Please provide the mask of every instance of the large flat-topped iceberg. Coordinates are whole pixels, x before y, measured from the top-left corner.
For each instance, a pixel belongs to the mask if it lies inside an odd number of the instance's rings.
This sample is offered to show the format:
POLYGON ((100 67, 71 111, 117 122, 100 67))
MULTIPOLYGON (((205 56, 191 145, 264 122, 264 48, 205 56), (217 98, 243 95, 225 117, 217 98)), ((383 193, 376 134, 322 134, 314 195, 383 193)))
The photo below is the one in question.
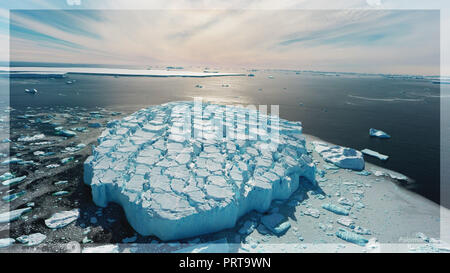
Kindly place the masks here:
POLYGON ((210 104, 199 104, 192 102, 175 102, 143 109, 123 119, 110 122, 98 140, 99 144, 84 164, 84 182, 92 187, 93 200, 98 206, 105 207, 110 201, 122 205, 129 222, 134 229, 142 235, 154 235, 164 240, 186 238, 234 227, 239 217, 252 210, 263 212, 269 209, 272 199, 287 199, 298 187, 301 180, 315 184, 315 166, 307 152, 300 122, 291 122, 263 114, 255 110, 239 107, 210 104))
POLYGON ((101 75, 128 76, 165 77, 206 77, 229 76, 246 76, 246 74, 238 73, 220 73, 196 72, 180 70, 161 70, 129 69, 107 68, 77 67, 0 67, 0 74, 7 74, 13 77, 38 76, 43 76, 47 74, 52 77, 67 74, 78 74, 101 75))

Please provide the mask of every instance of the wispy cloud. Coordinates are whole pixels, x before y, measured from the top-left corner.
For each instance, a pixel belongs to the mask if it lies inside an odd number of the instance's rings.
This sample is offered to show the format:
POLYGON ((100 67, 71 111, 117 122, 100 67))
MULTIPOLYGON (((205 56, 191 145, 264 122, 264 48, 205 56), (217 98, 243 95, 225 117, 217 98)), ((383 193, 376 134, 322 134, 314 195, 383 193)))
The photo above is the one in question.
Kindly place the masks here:
MULTIPOLYGON (((225 67, 258 67, 394 73, 439 74, 439 12, 430 10, 415 11, 375 10, 324 10, 214 9, 171 9, 171 4, 164 4, 167 10, 11 10, 11 61, 18 61, 118 64, 155 65, 209 65, 225 67)), ((120 8, 123 2, 111 1, 109 5, 113 8, 120 8)), ((258 7, 255 1, 248 1, 246 7, 258 7)), ((366 1, 349 1, 356 6, 366 1)), ((293 1, 286 4, 295 7, 299 1, 293 1)), ((126 6, 133 7, 134 2, 130 1, 126 6)), ((307 5, 312 1, 300 1, 307 5)), ((0 30, 2 23, 0 10, 0 30)))

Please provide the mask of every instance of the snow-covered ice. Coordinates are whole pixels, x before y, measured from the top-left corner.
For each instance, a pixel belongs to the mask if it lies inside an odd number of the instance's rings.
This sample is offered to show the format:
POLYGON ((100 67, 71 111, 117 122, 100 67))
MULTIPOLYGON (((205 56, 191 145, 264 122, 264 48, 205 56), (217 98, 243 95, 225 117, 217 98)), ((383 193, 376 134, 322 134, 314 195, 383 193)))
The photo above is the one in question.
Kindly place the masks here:
POLYGON ((19 242, 27 246, 33 246, 38 245, 43 242, 46 238, 47 236, 41 233, 32 233, 34 234, 27 235, 23 235, 15 239, 19 242))
POLYGON ((30 207, 26 207, 28 208, 16 209, 18 210, 9 211, 2 213, 0 213, 0 223, 6 223, 17 220, 21 216, 26 213, 32 210, 30 207))
POLYGON ((315 141, 311 144, 313 144, 316 152, 320 154, 325 161, 332 163, 341 168, 351 169, 359 171, 363 170, 365 165, 362 153, 354 149, 335 145, 330 145, 323 142, 315 141))
POLYGON ((375 151, 374 151, 366 148, 360 151, 362 152, 362 153, 367 155, 375 157, 381 160, 386 160, 390 157, 389 156, 381 154, 375 151))
POLYGON ((234 227, 240 217, 253 210, 264 212, 268 210, 273 199, 287 199, 298 188, 301 177, 315 185, 315 166, 306 150, 301 123, 272 118, 256 111, 240 107, 204 104, 199 108, 192 102, 174 102, 141 110, 126 118, 108 123, 107 128, 98 139, 99 144, 84 164, 84 182, 92 187, 93 199, 97 206, 106 207, 109 202, 115 202, 123 207, 130 225, 141 235, 155 235, 164 241, 190 237, 234 227), (256 128, 256 116, 266 121, 268 131, 256 128), (273 132, 279 132, 278 137, 270 137, 273 132))
POLYGON ((79 215, 79 210, 77 209, 72 209, 74 210, 58 212, 54 214, 49 218, 45 220, 45 223, 47 227, 54 229, 62 228, 68 225, 78 219, 79 215))
POLYGON ((388 134, 380 130, 374 129, 375 128, 370 128, 369 131, 369 135, 373 137, 384 138, 390 138, 392 137, 388 134))

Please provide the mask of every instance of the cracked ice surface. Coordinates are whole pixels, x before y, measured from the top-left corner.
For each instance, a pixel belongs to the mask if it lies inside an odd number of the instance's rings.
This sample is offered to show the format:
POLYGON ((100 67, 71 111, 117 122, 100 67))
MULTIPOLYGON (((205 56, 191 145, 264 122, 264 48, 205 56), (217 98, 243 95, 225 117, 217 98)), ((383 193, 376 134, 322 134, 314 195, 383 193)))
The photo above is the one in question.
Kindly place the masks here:
POLYGON ((315 185, 315 167, 305 148, 305 140, 301 132, 301 123, 279 119, 273 120, 268 116, 253 110, 243 108, 209 104, 202 104, 198 108, 194 102, 175 102, 143 109, 119 121, 111 121, 98 140, 99 144, 84 164, 84 182, 92 187, 93 200, 98 206, 105 207, 110 202, 118 203, 123 207, 129 222, 134 229, 142 235, 154 235, 164 240, 180 239, 218 231, 224 229, 234 227, 239 217, 252 210, 263 212, 269 209, 271 201, 275 199, 286 199, 298 188, 301 176, 315 185), (254 126, 263 120, 267 128, 254 126), (272 137, 275 131, 278 137, 272 137))

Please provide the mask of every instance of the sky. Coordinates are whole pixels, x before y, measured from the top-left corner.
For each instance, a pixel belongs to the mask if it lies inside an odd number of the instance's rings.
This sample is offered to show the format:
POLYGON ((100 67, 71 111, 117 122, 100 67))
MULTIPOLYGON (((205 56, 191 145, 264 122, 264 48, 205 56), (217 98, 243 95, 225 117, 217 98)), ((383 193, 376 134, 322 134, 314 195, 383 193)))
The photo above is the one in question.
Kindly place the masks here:
POLYGON ((440 67, 440 10, 423 9, 411 10, 379 8, 386 4, 379 0, 348 1, 348 8, 342 10, 329 4, 330 10, 318 9, 307 1, 288 1, 278 9, 268 5, 254 5, 255 1, 248 1, 248 6, 208 6, 202 1, 189 1, 185 4, 162 6, 158 10, 150 9, 138 10, 139 3, 128 1, 126 5, 118 0, 103 6, 84 0, 42 1, 20 1, 22 6, 5 6, 0 8, 0 41, 9 39, 10 48, 0 47, 0 61, 8 61, 4 58, 8 53, 10 61, 45 62, 115 65, 158 66, 205 66, 231 69, 236 68, 263 68, 405 74, 438 75, 440 67), (363 4, 369 9, 358 8, 363 4), (299 3, 305 8, 296 8, 299 3), (281 7, 295 7, 288 10, 281 7))

